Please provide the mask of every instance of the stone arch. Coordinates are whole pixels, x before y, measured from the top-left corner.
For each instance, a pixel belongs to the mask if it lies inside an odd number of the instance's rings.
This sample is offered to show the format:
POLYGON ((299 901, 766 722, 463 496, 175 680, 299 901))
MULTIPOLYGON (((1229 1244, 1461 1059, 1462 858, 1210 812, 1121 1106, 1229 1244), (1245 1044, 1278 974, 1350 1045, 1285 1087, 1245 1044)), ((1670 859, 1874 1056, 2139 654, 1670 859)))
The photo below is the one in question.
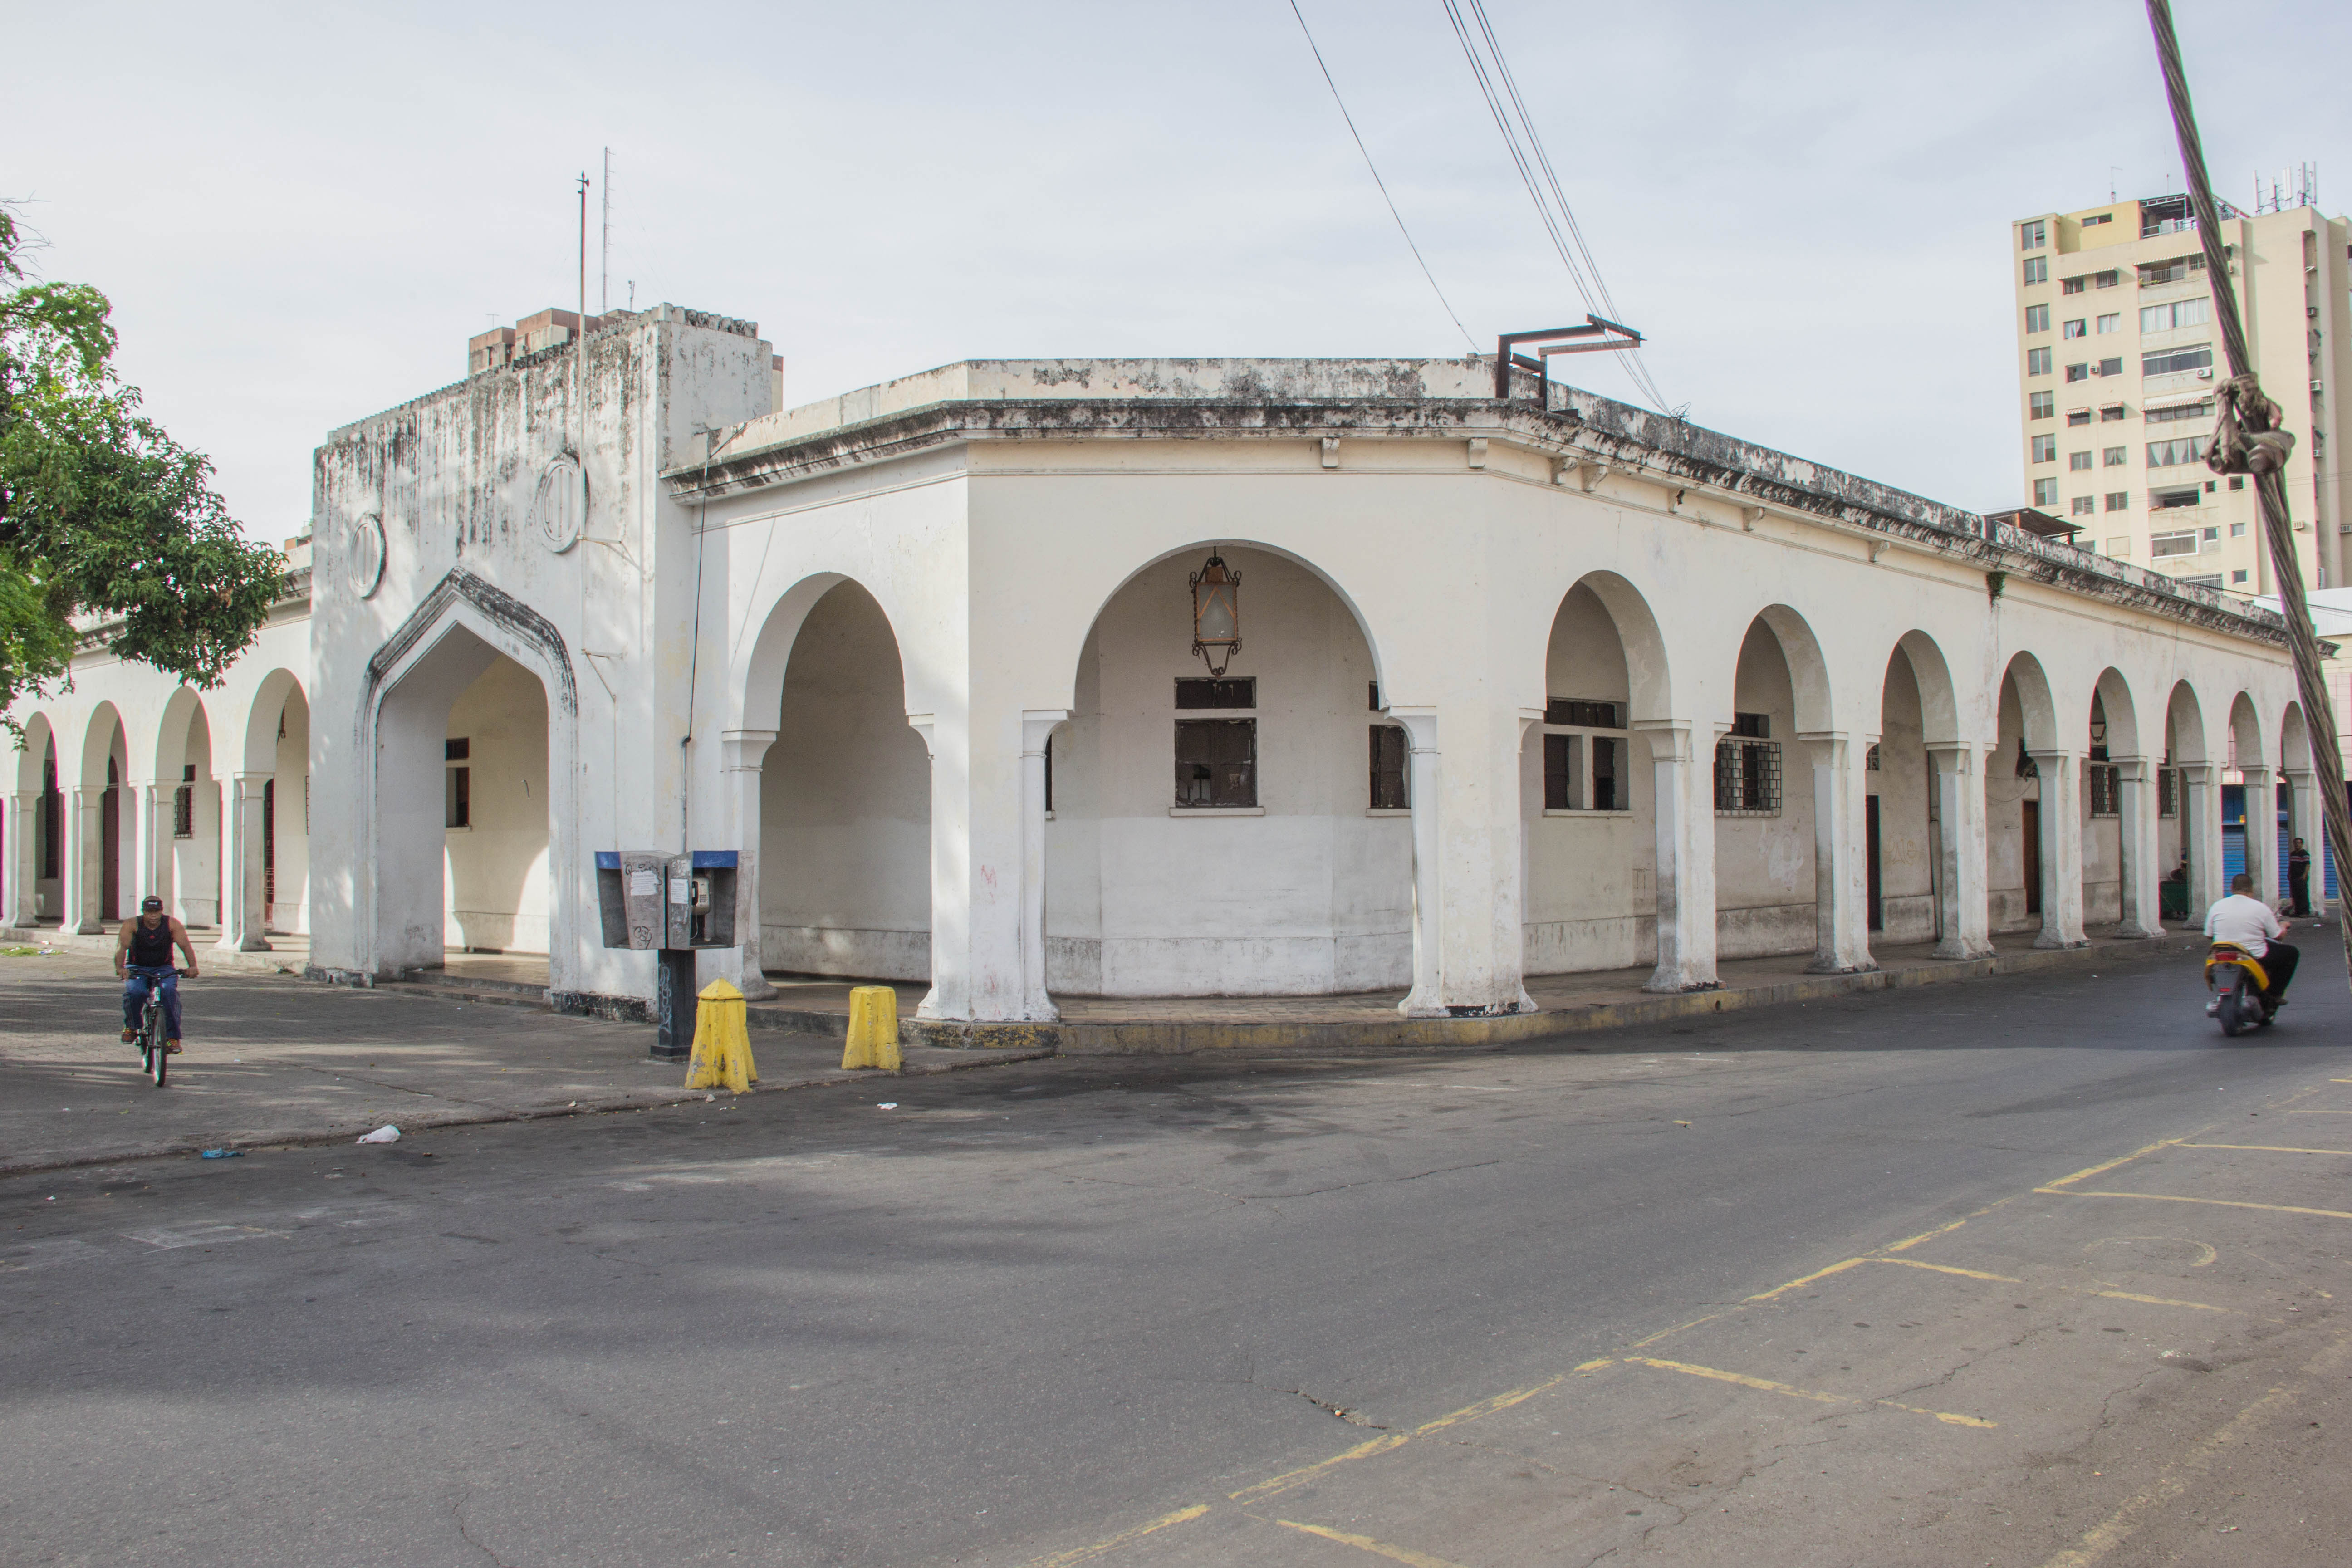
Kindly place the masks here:
MULTIPOLYGON (((2093 689, 2097 709, 2105 724, 2105 749, 2110 758, 2138 757, 2144 753, 2137 702, 2127 679, 2112 665, 2101 672, 2093 689)), ((2086 736, 2085 746, 2095 743, 2086 736)))
POLYGON ((1614 623, 1626 663, 1631 718, 1634 722, 1663 721, 1673 717, 1672 671, 1665 642, 1648 598, 1630 581, 1614 572, 1596 571, 1582 575, 1570 590, 1587 589, 1598 598, 1614 623))
POLYGON ((2049 678, 2037 656, 2021 651, 2011 658, 2004 673, 2004 682, 2013 688, 2018 697, 2022 725, 2021 736, 2026 751, 2049 751, 2061 747, 2063 734, 2049 678))
POLYGON ((908 723, 908 654, 887 606, 857 578, 827 572, 803 579, 773 605, 747 669, 737 734, 781 734, 781 744, 744 745, 743 763, 758 760, 756 913, 757 961, 744 963, 747 981, 757 969, 869 980, 916 982, 930 979, 934 968, 931 773, 925 737, 908 723))
POLYGON ((2231 745, 2230 763, 2241 768, 2265 768, 2269 763, 2259 710, 2248 692, 2241 690, 2233 697, 2228 717, 2231 745))
POLYGON ((1788 668, 1794 710, 1794 728, 1801 733, 1832 730, 1833 704, 1827 664, 1819 640, 1803 614, 1783 604, 1773 604, 1759 611, 1754 619, 1762 623, 1774 637, 1788 668))
POLYGON ((1413 831, 1423 801, 1413 799, 1417 711, 1396 713, 1358 608, 1316 563, 1242 538, 1155 552, 1101 602, 1071 657, 1066 719, 1050 739, 1053 820, 1044 823, 1045 989, 1078 994, 1307 994, 1370 990, 1406 983, 1412 971, 1413 831), (1210 673, 1192 652, 1189 576, 1213 549, 1241 576, 1242 646, 1228 668, 1230 686, 1205 691, 1178 684, 1210 673))
POLYGON ((109 784, 108 766, 119 742, 127 742, 127 730, 118 708, 110 700, 101 700, 91 709, 84 720, 79 752, 79 784, 85 788, 103 788, 109 784))
POLYGON ((1909 663, 1919 698, 1923 744, 1930 747, 1960 744, 1958 689, 1941 647, 1929 634, 1916 628, 1898 637, 1888 661, 1900 655, 1909 663))
POLYGON ((2167 752, 2175 763, 2201 763, 2209 761, 2208 737, 2200 701, 2192 684, 2186 679, 2176 680, 2168 695, 2166 708, 2167 752))
POLYGON ((447 724, 457 701, 503 657, 538 681, 546 709, 546 930, 551 994, 563 998, 582 991, 584 960, 574 924, 583 905, 577 804, 579 771, 576 688, 561 633, 535 611, 460 569, 451 572, 369 662, 358 719, 359 787, 349 807, 359 812, 360 863, 352 868, 357 966, 365 976, 394 978, 404 970, 442 964, 448 924, 445 868, 447 724))
POLYGON ((16 792, 21 793, 38 793, 42 787, 44 764, 47 749, 55 742, 55 724, 45 710, 34 710, 23 719, 23 734, 14 748, 16 761, 16 792))
POLYGON ((61 826, 52 821, 58 804, 48 788, 56 760, 55 724, 46 711, 37 710, 24 716, 22 732, 15 741, 16 808, 9 814, 5 867, 0 868, 5 902, 0 910, 9 923, 28 927, 58 912, 54 889, 45 892, 42 885, 48 880, 47 849, 52 834, 61 833, 61 826))
MULTIPOLYGON (((1168 562, 1214 552, 1246 551, 1276 557, 1318 579, 1350 616, 1370 655, 1373 679, 1381 684, 1384 703, 1389 699, 1390 659, 1360 599, 1336 574, 1307 554, 1249 534, 1205 535, 1159 552, 1126 573, 1097 595, 1083 620, 1075 615, 1054 635, 1076 638, 1060 648, 1048 647, 1037 668, 1069 671, 1072 684, 1055 694, 1046 706, 1066 708, 1075 703, 1075 676, 1087 639, 1092 636, 1106 609, 1140 578, 1168 562)), ((1245 586, 1242 597, 1242 634, 1246 647, 1251 621, 1250 602, 1245 586)))
POLYGON ((2283 713, 2281 721, 2280 765, 2284 771, 2297 772, 2313 769, 2317 765, 2308 726, 2300 701, 2289 701, 2283 713))

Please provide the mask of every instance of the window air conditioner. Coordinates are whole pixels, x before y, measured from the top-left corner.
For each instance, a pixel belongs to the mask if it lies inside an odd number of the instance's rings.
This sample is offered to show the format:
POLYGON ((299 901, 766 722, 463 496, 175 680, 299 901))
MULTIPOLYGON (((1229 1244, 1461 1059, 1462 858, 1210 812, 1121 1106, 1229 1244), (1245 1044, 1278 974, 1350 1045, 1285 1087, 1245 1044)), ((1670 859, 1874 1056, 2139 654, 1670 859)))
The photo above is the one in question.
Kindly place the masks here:
POLYGON ((2213 378, 2213 370, 2210 367, 2200 369, 2198 373, 2199 379, 2209 380, 2213 378))

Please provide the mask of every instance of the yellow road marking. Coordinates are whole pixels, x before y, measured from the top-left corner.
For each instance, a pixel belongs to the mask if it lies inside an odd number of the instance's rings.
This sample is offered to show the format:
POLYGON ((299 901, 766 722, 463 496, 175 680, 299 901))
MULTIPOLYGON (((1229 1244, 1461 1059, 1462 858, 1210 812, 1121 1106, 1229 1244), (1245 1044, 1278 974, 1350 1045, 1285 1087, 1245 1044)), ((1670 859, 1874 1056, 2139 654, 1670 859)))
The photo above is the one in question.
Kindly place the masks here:
MULTIPOLYGON (((1341 1466, 1400 1447, 1412 1437, 1485 1417, 1514 1406, 1556 1385, 1567 1373, 1538 1384, 1495 1395, 1439 1417, 1414 1428, 1412 1433, 1388 1433, 1311 1466, 1280 1475, 1228 1494, 1232 1500, 1247 1503, 1270 1498, 1297 1488, 1341 1466)), ((1609 1364, 1605 1359, 1582 1364, 1577 1372, 1609 1364)))
POLYGON ((2021 1279, 1992 1273, 1951 1266, 1932 1264, 1906 1258, 1872 1258, 1862 1261, 1901 1266, 1958 1276, 1981 1280, 2010 1283, 2025 1283, 2021 1279))
POLYGON ((1319 1462, 1268 1479, 1228 1494, 1231 1500, 1246 1503, 1276 1496, 1302 1485, 1338 1467, 1401 1447, 1410 1439, 1407 1434, 1389 1433, 1319 1462))
POLYGON ((2147 1145, 2130 1153, 2082 1170, 2034 1189, 2038 1193, 2049 1193, 2118 1167, 2181 1141, 2178 1139, 2168 1139, 2147 1145))
POLYGON ((1900 1252, 1965 1226, 1968 1221, 1964 1218, 1945 1225, 1890 1245, 1882 1250, 1889 1252, 1900 1252))
POLYGON ((2116 1290, 2100 1290, 2092 1293, 2097 1296, 2142 1303, 2189 1308, 2206 1311, 2246 1315, 2238 1310, 2186 1300, 2153 1297, 2116 1290))
POLYGON ((2312 1207, 2276 1205, 2244 1201, 2223 1200, 2169 1194, 2099 1191, 2095 1190, 2066 1193, 2045 1187, 2034 1191, 2053 1194, 2138 1199, 2234 1207, 2263 1211, 2352 1219, 2352 1213, 2312 1207))
POLYGON ((1998 1424, 1979 1418, 1913 1407, 1890 1400, 1873 1400, 1812 1391, 1771 1380, 1679 1362, 1651 1358, 1626 1358, 1628 1363, 1692 1375, 1818 1403, 1843 1405, 1875 1404, 1932 1416, 1946 1423, 1991 1430, 1998 1424))
MULTIPOLYGON (((1764 1301, 1864 1263, 1869 1260, 1856 1256, 1746 1299, 1750 1301, 1764 1301)), ((1635 1348, 1641 1348, 1653 1341, 1639 1342, 1635 1348)), ((1664 1338, 1663 1334, 1653 1338, 1664 1338)))
POLYGON ((1598 1358, 1580 1364, 1571 1370, 1573 1373, 1583 1373, 1613 1364, 1613 1358, 1598 1358))
MULTIPOLYGON (((2221 1449, 2239 1440, 2250 1425, 2298 1397, 2298 1388, 2274 1386, 2194 1447, 2173 1471, 2129 1499, 2072 1546, 2049 1559, 2042 1568, 2088 1568, 2123 1543, 2137 1527, 2141 1514, 2179 1498, 2187 1490, 2189 1478, 2207 1468, 2221 1449)), ((2330 1372, 2352 1348, 2352 1339, 2343 1339, 2323 1351, 2301 1370, 2305 1377, 2330 1372)))
POLYGON ((1277 1519, 1273 1521, 1284 1527, 1349 1545, 1417 1568, 1463 1568, 1460 1564, 1408 1548, 1382 1542, 1369 1537, 1345 1533, 1320 1526, 1277 1519))
POLYGON ((1181 1509, 1087 1546, 1072 1550, 1034 1562, 1026 1568, 1067 1568, 1103 1554, 1155 1531, 1197 1519, 1210 1511, 1209 1504, 1199 1504, 1181 1509))
POLYGON ((1724 1312, 1714 1312, 1656 1332, 1634 1342, 1631 1348, 1641 1349, 1723 1316, 1724 1312))
POLYGON ((1486 1416, 1519 1404, 1556 1385, 1563 1378, 1556 1376, 1541 1384, 1494 1396, 1424 1424, 1414 1429, 1415 1435, 1422 1435, 1486 1416))
POLYGON ((2272 1152, 2318 1154, 2352 1155, 2352 1150, 2321 1149, 2284 1146, 2242 1145, 2223 1143, 2189 1143, 2181 1146, 2189 1148, 2243 1151, 2248 1152, 2272 1152))

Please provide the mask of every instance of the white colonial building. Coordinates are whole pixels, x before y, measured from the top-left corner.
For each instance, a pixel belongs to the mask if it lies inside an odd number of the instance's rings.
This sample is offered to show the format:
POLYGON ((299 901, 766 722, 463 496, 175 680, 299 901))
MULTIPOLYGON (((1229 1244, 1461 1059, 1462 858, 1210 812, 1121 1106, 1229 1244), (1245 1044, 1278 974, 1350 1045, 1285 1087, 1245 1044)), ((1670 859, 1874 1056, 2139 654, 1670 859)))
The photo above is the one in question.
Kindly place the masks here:
MULTIPOLYGON (((737 851, 742 946, 700 961, 760 994, 765 971, 929 982, 927 1017, 1049 1019, 1062 995, 1297 995, 1400 989, 1412 1016, 1522 1011, 1528 974, 1652 965, 1657 990, 1709 986, 1719 958, 1810 952, 1827 972, 1869 968, 1874 942, 1977 956, 2004 930, 2073 945, 2090 923, 2154 932, 2162 879, 2187 857, 2191 907, 2220 889, 2223 770, 2264 801, 2283 769, 2299 822, 2316 825, 2316 777, 2277 619, 2239 600, 1516 371, 1498 400, 1493 361, 990 361, 952 365, 787 412, 771 412, 773 356, 751 324, 662 306, 334 432, 318 452, 310 571, 223 688, 201 693, 93 651, 57 697, 26 706, 1 864, 9 920, 97 931, 150 889, 232 949, 307 932, 310 968, 360 982, 439 963, 453 948, 544 952, 558 1005, 604 1010, 652 994, 654 956, 603 945, 594 864, 600 850, 737 851), (1195 651, 1193 577, 1214 554, 1235 575, 1240 643, 1220 679, 1195 651)), ((2275 890, 2274 850, 2252 834, 2251 868, 2275 890)))

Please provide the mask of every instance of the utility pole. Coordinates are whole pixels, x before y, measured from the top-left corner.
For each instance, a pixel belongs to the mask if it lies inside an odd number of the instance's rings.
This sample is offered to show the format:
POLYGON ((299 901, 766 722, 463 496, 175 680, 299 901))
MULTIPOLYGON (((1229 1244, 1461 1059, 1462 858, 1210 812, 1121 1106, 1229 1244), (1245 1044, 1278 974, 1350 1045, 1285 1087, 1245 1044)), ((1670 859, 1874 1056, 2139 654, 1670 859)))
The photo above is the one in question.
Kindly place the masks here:
POLYGON ((584 365, 588 320, 585 309, 585 276, 587 195, 591 182, 583 170, 578 177, 579 197, 579 315, 574 361, 574 409, 579 426, 577 451, 583 465, 587 436, 587 420, 584 398, 584 365))
MULTIPOLYGON (((2345 913, 2352 900, 2352 802, 2347 802, 2338 733, 2301 576, 2281 470, 2292 450, 2293 436, 2277 428, 2281 411, 2262 394, 2250 366, 2244 328, 2193 112, 2168 0, 2146 0, 2163 74, 2231 381, 2218 390, 2221 416, 2205 461, 2214 472, 2254 474, 2272 567, 2278 588, 2311 745, 2322 781, 2321 797, 2326 842, 2339 878, 2339 932, 2345 943, 2347 974, 2352 974, 2352 920, 2345 913)), ((2260 821, 2274 824, 2275 802, 2263 802, 2260 821)), ((2246 814, 2250 832, 2256 826, 2255 804, 2250 801, 2246 814)))

